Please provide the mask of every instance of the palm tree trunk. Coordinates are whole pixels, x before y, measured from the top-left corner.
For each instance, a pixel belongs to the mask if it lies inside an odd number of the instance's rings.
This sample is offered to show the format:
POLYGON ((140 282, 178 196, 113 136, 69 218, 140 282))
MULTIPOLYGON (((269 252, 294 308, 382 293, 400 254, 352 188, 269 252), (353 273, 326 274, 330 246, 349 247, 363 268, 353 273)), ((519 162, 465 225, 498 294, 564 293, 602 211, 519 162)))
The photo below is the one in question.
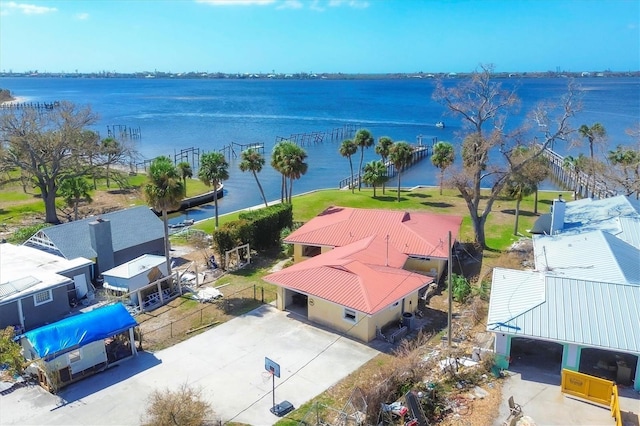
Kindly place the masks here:
POLYGON ((397 201, 400 202, 400 191, 401 173, 399 168, 398 171, 397 188, 397 201))
POLYGON ((74 221, 77 221, 78 219, 78 207, 79 201, 80 200, 76 199, 74 201, 74 221))
POLYGON ((522 198, 520 195, 517 199, 516 203, 515 216, 514 235, 518 235, 518 227, 519 217, 520 203, 522 198))
POLYGON ((170 276, 172 272, 171 269, 170 243, 169 241, 168 220, 167 210, 163 208, 162 212, 162 216, 164 228, 165 255, 167 267, 168 275, 170 276))
POLYGON ((293 182, 294 180, 292 176, 290 179, 289 190, 288 203, 291 204, 292 204, 292 198, 293 182))
POLYGON ((252 170, 252 171, 260 192, 266 208, 267 206, 268 208, 268 204, 262 187, 260 183, 256 173, 255 170, 252 170))
POLYGON ((443 184, 444 170, 441 170, 440 175, 440 195, 444 194, 443 193, 443 184))
POLYGON ((214 181, 214 196, 215 216, 215 228, 213 229, 217 230, 219 225, 218 204, 218 195, 217 197, 218 189, 218 185, 217 181, 214 181))
POLYGON ((349 186, 350 186, 352 190, 352 195, 354 192, 354 177, 353 168, 352 164, 351 157, 349 157, 350 168, 351 174, 351 178, 349 186))
MULTIPOLYGON (((359 172, 358 176, 360 176, 361 175, 362 167, 364 152, 364 147, 361 146, 361 156, 359 166, 359 172)), ((361 189, 361 180, 359 177, 358 182, 358 186, 359 192, 361 189)))

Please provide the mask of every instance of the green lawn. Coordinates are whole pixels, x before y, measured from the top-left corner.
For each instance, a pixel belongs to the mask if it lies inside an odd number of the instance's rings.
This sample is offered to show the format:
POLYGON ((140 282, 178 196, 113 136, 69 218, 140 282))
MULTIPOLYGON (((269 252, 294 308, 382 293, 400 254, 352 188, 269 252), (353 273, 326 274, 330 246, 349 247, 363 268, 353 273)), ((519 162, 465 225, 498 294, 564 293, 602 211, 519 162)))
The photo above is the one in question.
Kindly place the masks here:
MULTIPOLYGON (((411 191, 407 190, 401 191, 400 203, 397 199, 396 190, 387 188, 385 196, 379 188, 375 199, 371 188, 353 193, 337 189, 321 190, 295 197, 293 203, 294 221, 306 222, 327 208, 334 205, 349 207, 380 209, 393 209, 409 211, 425 211, 442 214, 462 215, 463 219, 459 241, 474 241, 474 233, 466 204, 456 190, 444 190, 443 195, 439 195, 439 188, 422 188, 411 191)), ((497 250, 504 250, 521 237, 513 235, 515 216, 515 200, 499 199, 494 204, 485 228, 488 246, 497 250)), ((518 232, 522 235, 528 235, 527 230, 531 228, 538 216, 534 214, 534 197, 530 196, 521 201, 518 232)), ((541 192, 539 194, 538 213, 548 213, 551 201, 558 196, 558 191, 541 192)), ((214 229, 214 220, 207 220, 197 224, 196 227, 210 234, 214 229)), ((238 218, 237 212, 220 216, 220 225, 238 218)), ((564 199, 570 199, 571 193, 563 193, 564 199)))

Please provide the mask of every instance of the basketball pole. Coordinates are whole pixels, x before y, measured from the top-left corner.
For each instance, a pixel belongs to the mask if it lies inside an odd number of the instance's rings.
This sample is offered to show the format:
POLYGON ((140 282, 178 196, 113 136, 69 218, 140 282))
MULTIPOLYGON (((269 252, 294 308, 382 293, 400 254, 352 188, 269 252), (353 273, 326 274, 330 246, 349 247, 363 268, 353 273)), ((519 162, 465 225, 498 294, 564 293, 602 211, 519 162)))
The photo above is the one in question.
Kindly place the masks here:
POLYGON ((276 402, 275 404, 275 375, 272 371, 271 376, 272 374, 272 389, 273 407, 275 413, 276 402))

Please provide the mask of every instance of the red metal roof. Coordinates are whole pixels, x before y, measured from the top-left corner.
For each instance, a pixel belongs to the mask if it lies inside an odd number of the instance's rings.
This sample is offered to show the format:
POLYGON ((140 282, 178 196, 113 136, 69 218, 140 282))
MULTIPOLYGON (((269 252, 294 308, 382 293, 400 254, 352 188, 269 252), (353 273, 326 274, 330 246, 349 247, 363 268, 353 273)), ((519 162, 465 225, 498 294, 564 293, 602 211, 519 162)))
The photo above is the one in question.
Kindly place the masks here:
POLYGON ((344 246, 367 237, 374 236, 388 238, 391 245, 404 254, 416 256, 447 258, 448 254, 447 246, 448 232, 452 232, 452 241, 457 238, 462 221, 462 217, 421 212, 410 212, 386 210, 363 209, 340 207, 331 207, 326 210, 289 235, 286 239, 286 243, 336 247, 344 246))
POLYGON ((384 238, 377 235, 372 235, 314 257, 269 275, 263 278, 268 282, 299 292, 324 299, 367 314, 374 314, 433 281, 431 277, 407 271, 402 268, 408 256, 398 250, 384 238))

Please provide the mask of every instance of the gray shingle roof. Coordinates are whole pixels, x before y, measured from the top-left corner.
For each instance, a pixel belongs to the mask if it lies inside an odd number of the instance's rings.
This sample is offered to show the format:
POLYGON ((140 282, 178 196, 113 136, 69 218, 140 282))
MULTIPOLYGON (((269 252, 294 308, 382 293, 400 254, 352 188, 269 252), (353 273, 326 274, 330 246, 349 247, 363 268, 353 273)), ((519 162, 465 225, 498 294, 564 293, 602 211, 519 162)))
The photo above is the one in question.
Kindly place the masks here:
POLYGON ((41 230, 67 259, 82 257, 91 259, 97 256, 91 245, 89 227, 89 223, 95 221, 98 217, 111 221, 112 240, 114 252, 116 252, 148 242, 163 238, 164 232, 162 220, 155 215, 147 206, 140 206, 96 216, 45 228, 41 230))

